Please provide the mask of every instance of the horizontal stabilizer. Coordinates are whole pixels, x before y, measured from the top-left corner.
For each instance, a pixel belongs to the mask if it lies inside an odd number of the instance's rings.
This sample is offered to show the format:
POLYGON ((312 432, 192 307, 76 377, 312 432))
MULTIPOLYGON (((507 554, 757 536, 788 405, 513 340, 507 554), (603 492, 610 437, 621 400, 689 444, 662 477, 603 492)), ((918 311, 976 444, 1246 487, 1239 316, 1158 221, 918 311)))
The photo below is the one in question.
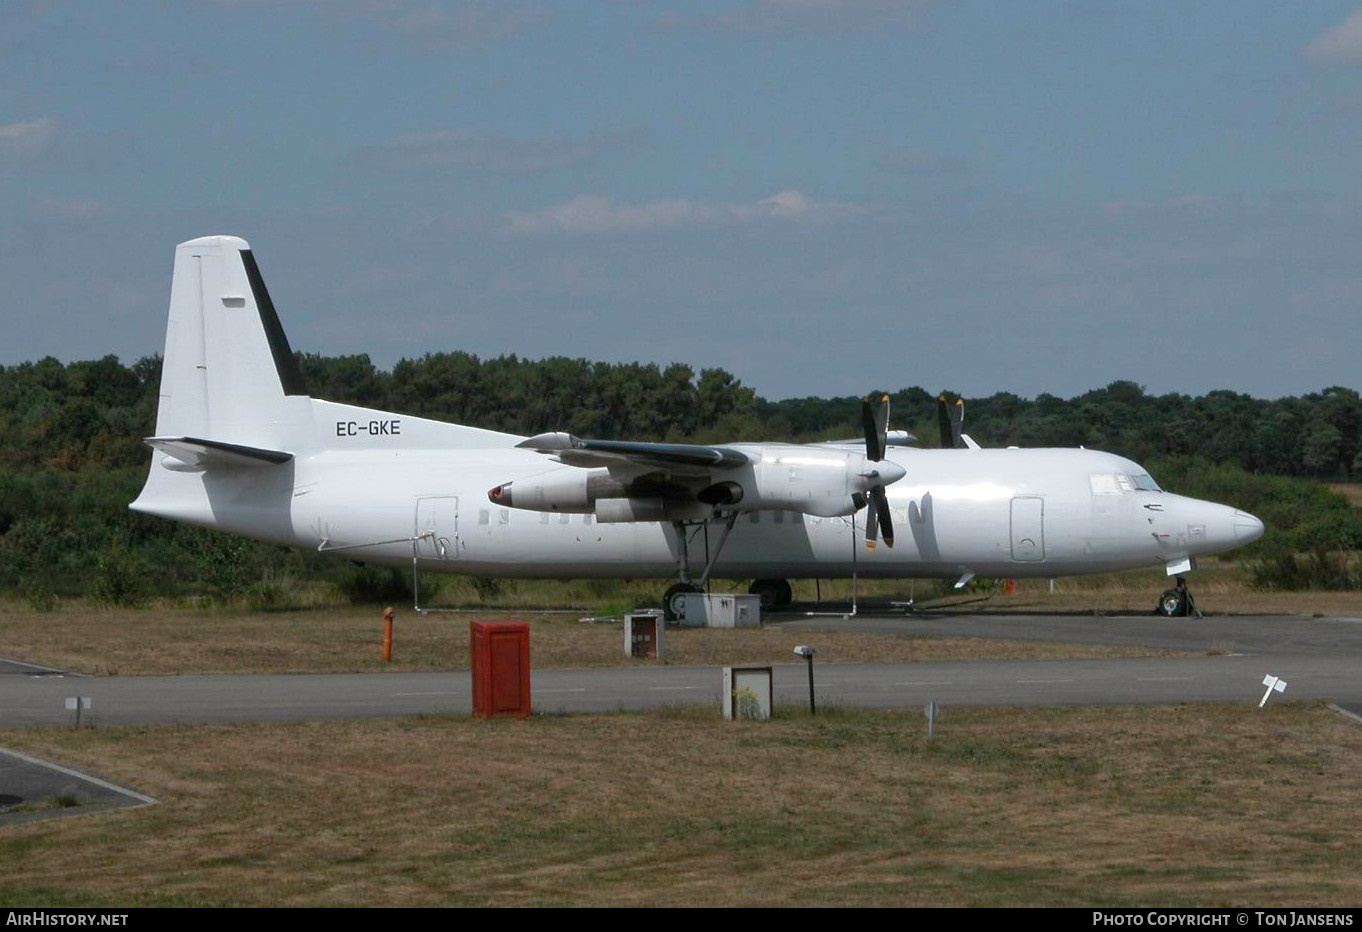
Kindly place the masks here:
POLYGON ((218 441, 189 437, 152 437, 144 439, 147 444, 188 467, 197 470, 226 466, 241 467, 257 467, 282 464, 293 459, 293 453, 258 448, 218 441))

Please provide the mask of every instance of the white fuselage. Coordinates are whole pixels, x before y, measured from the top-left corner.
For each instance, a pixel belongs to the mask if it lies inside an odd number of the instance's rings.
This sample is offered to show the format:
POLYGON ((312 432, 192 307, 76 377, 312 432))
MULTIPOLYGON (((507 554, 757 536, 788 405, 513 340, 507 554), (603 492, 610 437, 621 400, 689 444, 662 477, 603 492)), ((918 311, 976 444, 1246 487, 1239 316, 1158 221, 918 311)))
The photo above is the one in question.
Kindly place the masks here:
MULTIPOLYGON (((887 490, 896 528, 895 547, 866 551, 860 537, 864 516, 823 518, 775 509, 742 514, 713 572, 720 578, 877 577, 959 577, 967 573, 998 577, 1055 577, 1165 564, 1240 547, 1262 535, 1261 522, 1230 507, 1158 491, 1140 491, 1114 479, 1144 472, 1128 459, 1096 451, 1061 449, 893 450, 889 455, 907 474, 887 490)), ((606 524, 586 515, 503 508, 488 502, 487 490, 496 484, 561 468, 539 454, 512 448, 489 449, 326 450, 281 468, 205 476, 201 501, 179 500, 173 514, 146 501, 140 510, 294 546, 327 550, 361 562, 410 563, 414 554, 423 570, 502 577, 668 577, 677 574, 678 544, 669 524, 657 522, 606 524)), ((706 558, 705 531, 698 530, 689 547, 690 569, 698 573, 706 558)))

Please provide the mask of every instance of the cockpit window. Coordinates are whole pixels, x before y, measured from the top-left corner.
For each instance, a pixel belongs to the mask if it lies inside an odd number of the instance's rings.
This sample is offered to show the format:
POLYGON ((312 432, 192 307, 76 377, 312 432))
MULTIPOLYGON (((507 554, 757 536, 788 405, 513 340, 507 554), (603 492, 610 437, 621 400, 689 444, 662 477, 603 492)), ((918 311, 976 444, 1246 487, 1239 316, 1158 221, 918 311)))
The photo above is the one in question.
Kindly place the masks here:
POLYGON ((1135 475, 1131 477, 1137 490, 1161 492, 1164 491, 1148 473, 1135 475))
POLYGON ((1162 492, 1162 490, 1149 474, 1143 473, 1132 475, 1118 473, 1116 474, 1091 474, 1089 478, 1092 495, 1119 495, 1138 490, 1162 492))

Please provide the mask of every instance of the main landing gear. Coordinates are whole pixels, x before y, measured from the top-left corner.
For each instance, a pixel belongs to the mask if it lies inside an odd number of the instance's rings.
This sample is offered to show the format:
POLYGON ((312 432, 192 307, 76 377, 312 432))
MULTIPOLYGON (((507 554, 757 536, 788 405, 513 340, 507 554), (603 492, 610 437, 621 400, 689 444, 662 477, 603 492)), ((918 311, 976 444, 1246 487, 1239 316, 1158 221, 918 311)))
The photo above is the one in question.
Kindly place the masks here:
POLYGON ((1176 587, 1163 592, 1155 609, 1155 613, 1163 616, 1174 617, 1185 617, 1193 614, 1198 618, 1204 617, 1196 606, 1195 601, 1182 576, 1176 576, 1176 587))
MULTIPOLYGON (((675 521, 671 523, 678 542, 677 562, 678 582, 667 589, 663 597, 664 617, 671 622, 681 619, 686 594, 705 591, 705 586, 738 517, 737 511, 717 514, 715 519, 704 521, 675 521), (706 566, 698 580, 692 580, 689 570, 689 546, 692 529, 706 529, 705 543, 707 554, 706 566), (712 553, 708 552, 707 526, 716 521, 721 522, 722 530, 712 553)), ((750 585, 749 593, 759 595, 763 612, 790 605, 793 595, 790 583, 782 579, 757 579, 750 585)))
POLYGON ((682 615, 685 594, 705 591, 705 586, 738 517, 738 511, 716 514, 715 519, 689 522, 683 521, 670 522, 678 540, 677 565, 679 582, 667 589, 663 597, 664 618, 670 621, 679 620, 682 615), (692 527, 705 529, 705 542, 708 559, 704 570, 698 580, 691 580, 689 568, 689 531, 692 527), (708 526, 715 520, 722 522, 722 530, 712 554, 708 553, 708 526))
POLYGON ((766 612, 787 606, 791 603, 793 594, 791 585, 788 581, 781 579, 760 579, 754 580, 749 589, 749 593, 760 596, 761 611, 766 612))

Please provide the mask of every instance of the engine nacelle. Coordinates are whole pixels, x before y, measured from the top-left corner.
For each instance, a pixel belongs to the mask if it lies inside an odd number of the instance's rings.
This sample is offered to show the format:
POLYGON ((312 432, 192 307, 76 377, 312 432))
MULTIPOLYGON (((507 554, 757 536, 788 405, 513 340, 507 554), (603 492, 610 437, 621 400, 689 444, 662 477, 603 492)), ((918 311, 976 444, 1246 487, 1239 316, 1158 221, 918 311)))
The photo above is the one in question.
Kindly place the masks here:
POLYGON ((592 470, 563 468, 501 484, 488 492, 489 500, 495 504, 527 510, 575 513, 593 513, 594 502, 601 498, 615 498, 627 495, 625 488, 604 469, 592 470))
POLYGON ((760 447, 760 455, 747 480, 751 485, 743 499, 742 509, 769 508, 791 510, 822 517, 846 516, 858 510, 853 496, 863 495, 874 485, 888 485, 905 475, 902 467, 890 461, 870 462, 860 453, 801 445, 767 444, 760 447))
POLYGON ((543 512, 594 514, 602 523, 705 520, 717 510, 753 511, 771 509, 789 510, 822 517, 848 516, 863 507, 866 494, 874 487, 883 487, 902 478, 905 469, 890 461, 869 462, 863 454, 808 445, 766 444, 742 449, 749 461, 740 467, 720 471, 706 484, 705 474, 666 475, 662 470, 638 479, 613 475, 609 469, 559 468, 499 485, 487 493, 492 504, 543 512))
POLYGON ((704 521, 713 515, 713 508, 699 503, 670 500, 659 497, 633 497, 629 498, 604 498, 596 500, 594 513, 599 523, 697 521, 704 521))

